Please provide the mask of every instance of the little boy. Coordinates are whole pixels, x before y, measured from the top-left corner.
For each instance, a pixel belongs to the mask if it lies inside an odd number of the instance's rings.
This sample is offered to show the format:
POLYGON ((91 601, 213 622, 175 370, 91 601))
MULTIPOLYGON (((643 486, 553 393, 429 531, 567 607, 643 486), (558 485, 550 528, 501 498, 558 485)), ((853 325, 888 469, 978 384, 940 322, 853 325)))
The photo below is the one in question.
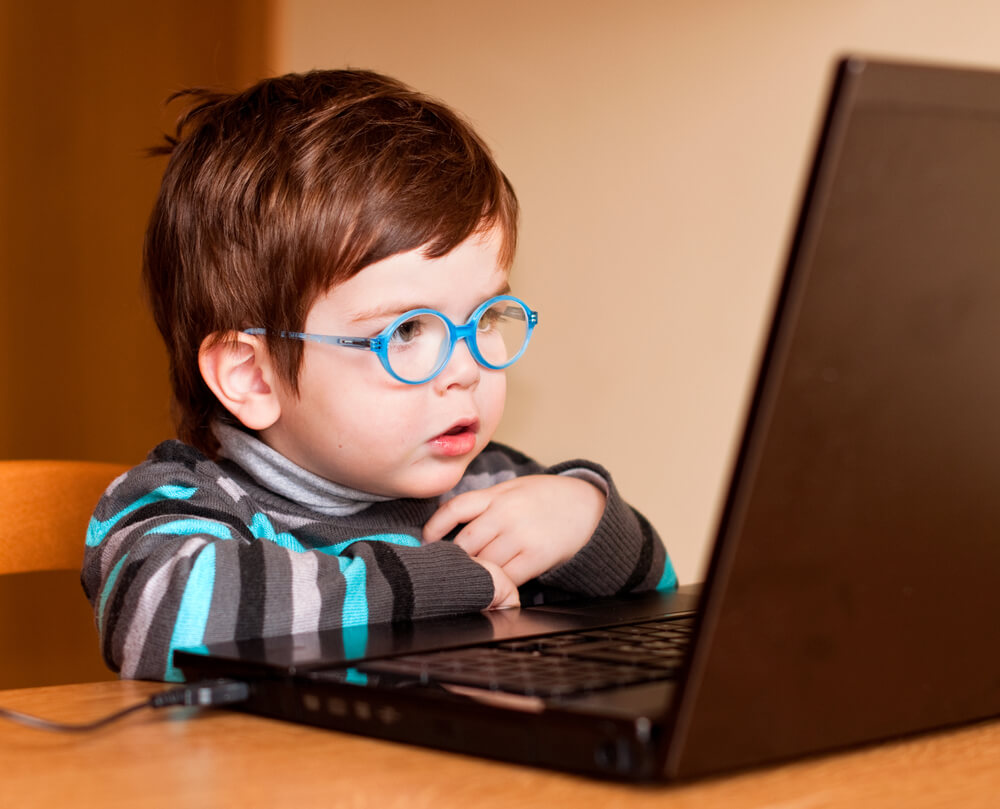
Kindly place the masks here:
POLYGON ((219 641, 513 606, 524 584, 537 600, 550 591, 591 596, 674 586, 676 579, 661 541, 645 519, 622 501, 606 471, 590 462, 574 461, 546 469, 510 448, 491 442, 505 403, 505 370, 526 348, 538 315, 509 291, 508 278, 516 241, 517 203, 512 188, 477 135, 447 107, 371 71, 318 71, 267 80, 238 95, 189 92, 195 101, 162 151, 171 155, 147 234, 143 270, 155 318, 167 345, 179 437, 155 448, 145 462, 114 482, 98 505, 88 532, 82 580, 95 611, 105 660, 124 677, 179 680, 171 650, 219 641))

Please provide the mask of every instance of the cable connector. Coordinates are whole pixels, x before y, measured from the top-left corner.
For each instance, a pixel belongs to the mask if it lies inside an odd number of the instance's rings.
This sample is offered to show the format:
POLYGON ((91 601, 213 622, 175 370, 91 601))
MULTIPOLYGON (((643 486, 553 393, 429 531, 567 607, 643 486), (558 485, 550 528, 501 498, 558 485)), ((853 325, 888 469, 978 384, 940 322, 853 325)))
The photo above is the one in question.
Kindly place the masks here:
POLYGON ((221 679, 215 681, 201 682, 176 688, 154 695, 149 701, 150 707, 157 708, 179 705, 185 705, 203 707, 213 707, 233 704, 245 701, 249 696, 249 687, 246 683, 233 680, 221 679))
POLYGON ((126 708, 91 722, 83 723, 64 723, 30 715, 0 707, 0 718, 6 718, 36 729, 69 732, 86 732, 95 730, 123 717, 145 708, 158 708, 181 705, 201 707, 212 707, 235 704, 244 701, 249 698, 250 688, 246 683, 233 680, 220 679, 213 681, 207 681, 182 686, 158 693, 143 702, 126 708))

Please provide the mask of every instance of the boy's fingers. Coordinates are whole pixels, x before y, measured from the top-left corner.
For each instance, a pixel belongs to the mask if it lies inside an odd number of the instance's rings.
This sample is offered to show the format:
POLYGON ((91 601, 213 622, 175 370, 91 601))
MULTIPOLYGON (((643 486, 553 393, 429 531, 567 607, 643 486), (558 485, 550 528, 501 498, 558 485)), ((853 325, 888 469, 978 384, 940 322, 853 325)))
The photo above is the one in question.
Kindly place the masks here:
POLYGON ((491 562, 503 568, 520 553, 521 549, 516 542, 507 537, 497 535, 491 532, 483 534, 470 540, 466 539, 465 534, 470 528, 466 527, 456 541, 470 556, 491 562))
POLYGON ((485 494, 483 489, 458 495, 441 506, 426 522, 423 529, 423 539, 425 543, 439 541, 459 524, 470 522, 482 513, 489 505, 491 501, 485 494))
POLYGON ((531 580, 544 571, 539 571, 534 568, 537 563, 533 563, 531 559, 523 553, 519 553, 501 566, 504 572, 514 583, 518 587, 531 580))
POLYGON ((519 606, 519 594, 515 585, 499 566, 483 560, 475 560, 490 573, 494 586, 494 597, 488 609, 498 609, 515 606, 519 606))
POLYGON ((518 590, 514 586, 496 606, 495 609, 503 609, 520 606, 518 590))
POLYGON ((461 529, 455 532, 454 542, 471 556, 476 556, 480 554, 488 547, 496 543, 504 532, 505 523, 499 519, 495 513, 487 509, 468 522, 461 525, 461 529))

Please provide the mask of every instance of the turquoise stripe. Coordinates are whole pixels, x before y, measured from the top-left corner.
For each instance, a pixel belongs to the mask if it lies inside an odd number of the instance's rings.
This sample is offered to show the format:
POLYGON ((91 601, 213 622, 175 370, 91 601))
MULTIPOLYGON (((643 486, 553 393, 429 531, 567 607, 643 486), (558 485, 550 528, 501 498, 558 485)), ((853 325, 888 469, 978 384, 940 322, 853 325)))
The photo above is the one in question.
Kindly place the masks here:
POLYGON ((87 547, 94 547, 100 544, 117 522, 134 511, 144 506, 164 499, 177 500, 186 500, 193 496, 198 488, 189 488, 171 485, 166 485, 159 487, 123 509, 106 521, 101 521, 91 518, 87 532, 86 543, 87 547))
MULTIPOLYGON (((361 658, 366 654, 368 634, 368 625, 364 624, 342 626, 342 632, 345 660, 361 658)), ((368 681, 367 675, 352 667, 345 669, 346 682, 359 685, 366 685, 368 681)))
POLYGON ((208 535, 225 540, 232 539, 232 534, 228 527, 224 524, 208 520, 192 519, 182 519, 156 526, 147 531, 145 535, 158 534, 167 534, 177 536, 208 535))
POLYGON ((106 582, 100 597, 99 606, 97 614, 98 630, 99 635, 103 634, 104 619, 106 602, 110 594, 113 589, 120 571, 129 555, 125 554, 116 564, 111 571, 106 582))
POLYGON ((368 679, 366 674, 353 667, 350 667, 345 670, 345 682, 358 685, 367 685, 368 679))
POLYGON ((368 608, 366 596, 366 565, 363 559, 359 558, 348 559, 343 557, 336 557, 342 574, 345 578, 346 588, 342 611, 342 626, 350 626, 368 623, 368 608))
POLYGON ((183 675, 172 663, 172 650, 181 647, 197 646, 203 643, 215 581, 215 546, 209 543, 198 554, 187 580, 170 643, 171 656, 166 669, 164 679, 171 682, 183 682, 183 675))
POLYGON ((676 589, 678 580, 670 559, 666 557, 664 563, 664 571, 656 587, 657 591, 666 591, 676 589))
POLYGON ((368 629, 367 623, 362 624, 348 625, 342 626, 342 638, 344 651, 346 659, 355 659, 364 657, 367 651, 368 629))
POLYGON ((285 548, 297 552, 304 552, 308 549, 290 533, 278 533, 266 515, 258 512, 254 516, 251 523, 248 527, 255 538, 268 540, 285 548))
POLYGON ((340 555, 344 549, 357 542, 364 541, 379 541, 401 546, 415 547, 419 547, 421 543, 417 538, 407 534, 380 534, 354 538, 343 542, 328 546, 317 548, 316 550, 323 553, 331 555, 340 555))

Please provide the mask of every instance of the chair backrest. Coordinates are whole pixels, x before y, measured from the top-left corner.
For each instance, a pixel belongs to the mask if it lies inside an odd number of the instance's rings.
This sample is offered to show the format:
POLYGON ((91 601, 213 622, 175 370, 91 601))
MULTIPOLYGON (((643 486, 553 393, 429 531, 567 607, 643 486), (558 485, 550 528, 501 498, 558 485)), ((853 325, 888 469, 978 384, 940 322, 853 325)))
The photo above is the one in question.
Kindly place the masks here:
POLYGON ((102 493, 115 478, 130 468, 125 465, 98 462, 17 460, 0 462, 0 522, 3 526, 3 533, 0 537, 0 574, 56 570, 79 570, 81 566, 86 532, 90 517, 102 493))

